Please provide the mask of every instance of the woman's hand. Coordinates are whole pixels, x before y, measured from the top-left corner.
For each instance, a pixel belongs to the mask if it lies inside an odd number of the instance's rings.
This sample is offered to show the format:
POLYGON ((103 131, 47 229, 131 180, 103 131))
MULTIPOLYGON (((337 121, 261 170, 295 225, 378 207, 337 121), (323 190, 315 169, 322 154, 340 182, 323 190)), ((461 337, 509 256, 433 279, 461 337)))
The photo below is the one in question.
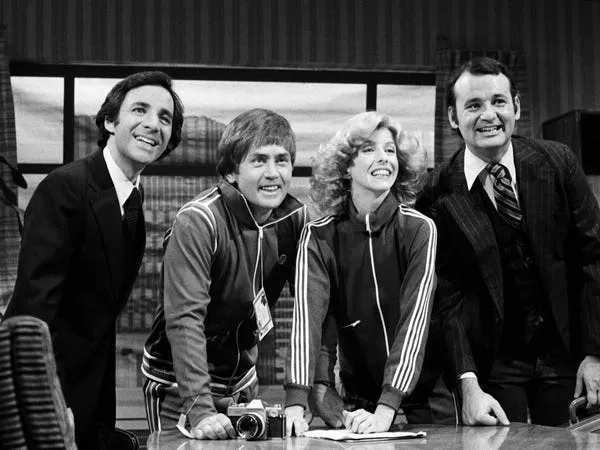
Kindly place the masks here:
POLYGON ((370 413, 362 409, 351 412, 344 411, 344 415, 345 419, 344 424, 347 429, 353 432, 362 434, 388 431, 393 422, 396 412, 388 406, 381 404, 377 406, 375 413, 370 413))
POLYGON ((295 436, 302 436, 305 431, 307 431, 309 426, 307 421, 304 416, 304 407, 297 405, 285 407, 286 423, 286 436, 291 437, 293 431, 295 434, 295 436))

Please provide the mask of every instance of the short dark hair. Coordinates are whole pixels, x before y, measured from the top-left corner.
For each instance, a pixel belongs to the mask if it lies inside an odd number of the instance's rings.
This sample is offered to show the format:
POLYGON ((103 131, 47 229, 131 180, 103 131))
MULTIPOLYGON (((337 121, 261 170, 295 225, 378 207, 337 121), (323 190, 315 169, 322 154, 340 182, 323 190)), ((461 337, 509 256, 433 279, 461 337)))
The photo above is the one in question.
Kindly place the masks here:
POLYGON ((238 171, 239 165, 250 150, 270 145, 277 145, 282 147, 290 153, 292 165, 294 163, 296 150, 295 135, 288 121, 282 116, 272 111, 264 109, 253 109, 237 115, 225 128, 218 147, 217 173, 223 177, 238 171))
POLYGON ((116 84, 107 95, 95 118, 95 122, 99 131, 98 145, 101 149, 105 147, 110 135, 104 126, 106 119, 110 122, 116 122, 118 118, 120 109, 127 94, 130 90, 147 85, 155 85, 165 88, 169 93, 173 99, 174 107, 171 137, 164 152, 160 155, 159 159, 163 158, 179 145, 182 137, 183 114, 184 110, 183 103, 177 94, 173 90, 171 77, 160 71, 145 71, 135 73, 125 78, 116 84))
POLYGON ((463 73, 468 72, 474 75, 495 75, 504 74, 508 79, 510 83, 510 88, 513 104, 519 93, 516 82, 506 65, 495 59, 488 57, 476 57, 466 62, 452 74, 447 84, 446 95, 446 102, 447 108, 451 106, 455 112, 456 108, 456 96, 454 91, 454 87, 458 79, 463 73))

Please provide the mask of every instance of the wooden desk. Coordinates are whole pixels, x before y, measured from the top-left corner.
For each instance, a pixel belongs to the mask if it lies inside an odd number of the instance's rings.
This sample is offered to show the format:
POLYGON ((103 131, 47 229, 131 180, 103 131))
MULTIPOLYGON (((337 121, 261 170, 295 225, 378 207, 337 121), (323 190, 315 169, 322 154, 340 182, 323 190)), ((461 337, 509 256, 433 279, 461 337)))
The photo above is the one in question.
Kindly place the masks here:
POLYGON ((151 435, 148 440, 148 450, 194 450, 201 449, 234 450, 282 449, 290 450, 355 449, 385 450, 414 448, 457 449, 520 449, 600 449, 600 434, 573 432, 564 428, 556 428, 518 423, 514 423, 507 427, 479 427, 428 425, 406 425, 403 429, 409 431, 426 431, 427 437, 423 439, 361 443, 337 442, 319 439, 299 438, 274 439, 263 441, 228 440, 224 441, 203 441, 187 439, 178 432, 158 432, 151 435))

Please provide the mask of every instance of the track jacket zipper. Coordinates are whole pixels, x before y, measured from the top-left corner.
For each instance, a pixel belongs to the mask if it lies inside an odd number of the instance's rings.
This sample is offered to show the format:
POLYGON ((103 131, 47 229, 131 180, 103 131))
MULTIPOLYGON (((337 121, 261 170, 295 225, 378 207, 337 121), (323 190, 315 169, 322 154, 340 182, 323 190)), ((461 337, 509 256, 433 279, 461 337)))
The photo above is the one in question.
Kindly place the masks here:
POLYGON ((371 266, 375 289, 375 297, 378 310, 383 330, 386 349, 386 357, 389 357, 390 348, 389 347, 388 335, 382 311, 380 301, 378 283, 375 267, 375 263, 374 259, 372 237, 372 232, 369 221, 369 213, 365 217, 366 232, 367 230, 369 237, 369 250, 371 266))

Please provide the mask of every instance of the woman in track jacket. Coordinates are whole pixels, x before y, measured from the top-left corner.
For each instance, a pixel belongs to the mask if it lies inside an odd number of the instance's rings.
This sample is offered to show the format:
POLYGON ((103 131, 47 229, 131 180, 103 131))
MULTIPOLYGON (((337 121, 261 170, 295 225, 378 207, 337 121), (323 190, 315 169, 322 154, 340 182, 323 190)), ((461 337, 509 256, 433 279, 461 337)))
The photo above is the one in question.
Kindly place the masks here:
POLYGON ((408 137, 386 117, 376 112, 366 112, 353 117, 318 153, 313 165, 311 196, 321 211, 333 213, 306 224, 300 240, 296 265, 296 294, 290 346, 287 359, 286 390, 286 410, 289 433, 293 424, 298 434, 308 426, 302 417, 309 392, 315 380, 316 363, 321 354, 322 333, 332 316, 337 326, 340 361, 340 375, 346 404, 352 404, 356 410, 343 414, 345 426, 352 431, 362 433, 388 431, 403 400, 415 389, 422 365, 430 318, 432 296, 436 283, 435 273, 436 229, 431 220, 408 206, 414 202, 417 187, 424 172, 424 158, 416 141, 408 137))

